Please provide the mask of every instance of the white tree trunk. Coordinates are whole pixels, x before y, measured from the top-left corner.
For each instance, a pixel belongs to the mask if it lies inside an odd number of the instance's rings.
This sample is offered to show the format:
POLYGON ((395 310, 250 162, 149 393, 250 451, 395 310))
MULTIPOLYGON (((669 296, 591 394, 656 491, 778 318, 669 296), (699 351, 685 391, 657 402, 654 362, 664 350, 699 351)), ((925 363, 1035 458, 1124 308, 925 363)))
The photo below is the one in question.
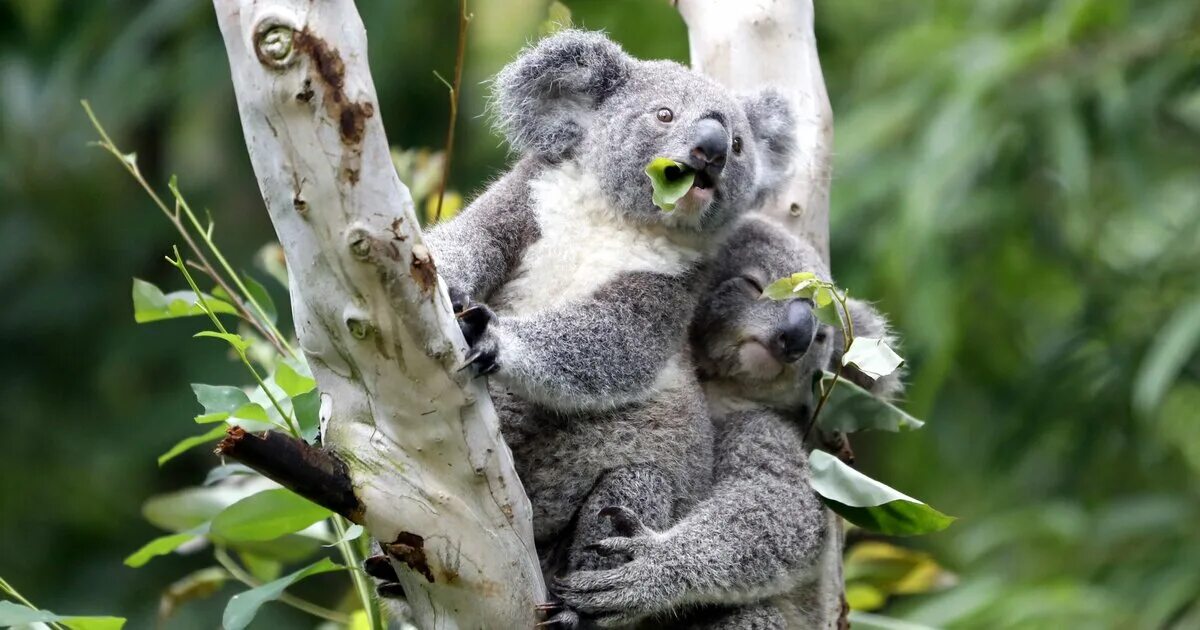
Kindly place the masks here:
MULTIPOLYGON (((829 197, 832 163, 833 118, 818 55, 814 30, 814 9, 812 0, 675 0, 688 28, 692 67, 737 90, 750 90, 765 86, 774 86, 791 97, 797 116, 798 149, 792 167, 792 179, 784 193, 769 201, 764 212, 801 236, 810 240, 829 263, 829 197)), ((828 534, 822 548, 817 593, 821 605, 819 628, 836 628, 845 624, 842 565, 843 531, 840 518, 827 509, 828 534)))
POLYGON ((355 492, 365 511, 358 518, 383 543, 395 542, 393 560, 421 628, 531 628, 537 620, 534 606, 545 595, 534 547, 529 504, 514 469, 483 381, 455 371, 466 349, 420 231, 409 194, 393 168, 368 65, 366 32, 352 0, 213 0, 226 46, 245 137, 256 176, 289 266, 294 317, 299 340, 322 393, 322 435, 327 448, 347 464, 355 492))

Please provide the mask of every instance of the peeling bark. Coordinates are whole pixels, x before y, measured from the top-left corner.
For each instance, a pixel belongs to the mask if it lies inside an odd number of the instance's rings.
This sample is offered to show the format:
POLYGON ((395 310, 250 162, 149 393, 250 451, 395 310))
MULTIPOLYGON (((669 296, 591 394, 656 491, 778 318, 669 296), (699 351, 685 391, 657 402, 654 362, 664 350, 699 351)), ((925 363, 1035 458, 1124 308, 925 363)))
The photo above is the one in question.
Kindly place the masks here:
MULTIPOLYGON (((676 0, 676 5, 688 26, 691 62, 694 68, 737 90, 749 90, 772 85, 790 97, 797 114, 798 149, 792 165, 792 179, 785 191, 768 202, 763 212, 801 236, 810 240, 829 264, 829 197, 832 168, 833 118, 818 55, 814 30, 813 0, 676 0)), ((817 598, 821 604, 819 629, 847 628, 842 561, 844 531, 840 517, 826 509, 827 533, 820 556, 817 598)))
POLYGON ((546 596, 533 543, 529 503, 517 478, 483 381, 455 371, 466 349, 429 250, 424 246, 410 196, 392 166, 368 65, 365 29, 351 0, 213 0, 226 47, 245 138, 259 186, 289 265, 294 319, 300 343, 322 393, 322 436, 327 452, 288 443, 277 451, 245 434, 227 446, 270 476, 344 514, 344 499, 318 498, 342 462, 359 510, 350 510, 387 549, 420 628, 530 628, 537 622, 534 604, 546 596), (279 461, 290 447, 330 474, 288 472, 279 461))

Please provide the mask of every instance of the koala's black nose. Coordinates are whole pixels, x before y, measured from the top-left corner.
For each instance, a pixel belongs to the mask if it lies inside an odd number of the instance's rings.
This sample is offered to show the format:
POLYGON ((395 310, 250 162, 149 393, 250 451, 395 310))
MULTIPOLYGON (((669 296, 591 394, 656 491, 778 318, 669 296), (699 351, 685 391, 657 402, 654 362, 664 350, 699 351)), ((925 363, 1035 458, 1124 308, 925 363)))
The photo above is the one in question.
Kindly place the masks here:
POLYGON ((695 144, 691 151, 692 156, 701 162, 694 166, 699 170, 706 170, 713 175, 719 174, 725 163, 729 147, 729 136, 722 123, 710 118, 700 119, 695 128, 695 144))
POLYGON ((812 310, 812 304, 806 299, 794 299, 786 304, 784 316, 776 340, 777 348, 780 355, 785 362, 795 362, 805 354, 812 342, 817 328, 817 322, 812 310))

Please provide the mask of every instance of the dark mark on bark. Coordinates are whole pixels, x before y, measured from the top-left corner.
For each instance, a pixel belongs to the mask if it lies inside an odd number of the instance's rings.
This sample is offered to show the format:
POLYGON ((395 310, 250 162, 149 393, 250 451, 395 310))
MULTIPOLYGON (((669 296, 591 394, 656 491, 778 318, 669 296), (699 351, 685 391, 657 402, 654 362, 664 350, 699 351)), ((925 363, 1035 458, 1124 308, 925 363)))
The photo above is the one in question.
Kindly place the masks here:
POLYGON ((424 537, 408 532, 400 532, 395 541, 391 543, 384 543, 382 547, 386 553, 405 564, 422 575, 432 584, 435 580, 427 560, 424 548, 424 537))
POLYGON ((312 88, 312 82, 311 78, 306 78, 303 84, 302 90, 296 94, 296 100, 300 102, 307 103, 311 101, 315 94, 312 88))
POLYGON ((391 224, 390 229, 393 235, 394 240, 404 242, 408 237, 400 233, 399 229, 403 221, 403 217, 397 217, 391 224))
POLYGON ((432 258, 429 253, 428 248, 420 244, 418 244, 413 247, 412 253, 411 274, 413 278, 424 293, 428 293, 436 286, 437 274, 436 268, 432 258))
MULTIPOLYGON (((294 44, 297 50, 309 56, 313 62, 313 68, 325 91, 325 104, 331 116, 337 120, 342 142, 347 145, 355 146, 361 143, 365 133, 365 121, 376 113, 372 102, 359 103, 350 101, 344 92, 345 78, 345 65, 339 52, 322 39, 305 29, 295 34, 294 44)), ((306 90, 297 95, 297 99, 306 101, 312 97, 311 84, 306 83, 306 90)), ((357 170, 353 178, 349 178, 352 184, 357 182, 357 170)))
POLYGON ((302 215, 306 214, 308 208, 307 203, 304 199, 303 200, 298 192, 293 199, 293 206, 296 212, 302 215))

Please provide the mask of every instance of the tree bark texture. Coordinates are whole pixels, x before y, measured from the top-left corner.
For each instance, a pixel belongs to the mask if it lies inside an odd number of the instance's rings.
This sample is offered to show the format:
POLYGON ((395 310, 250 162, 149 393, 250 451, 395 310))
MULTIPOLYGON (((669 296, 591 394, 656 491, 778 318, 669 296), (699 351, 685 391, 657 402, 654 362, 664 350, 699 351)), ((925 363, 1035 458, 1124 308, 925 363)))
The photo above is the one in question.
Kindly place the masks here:
POLYGON ((367 60, 366 32, 352 0, 213 0, 228 55, 240 115, 251 162, 290 270, 293 315, 300 344, 321 390, 322 440, 328 452, 343 463, 361 508, 361 521, 391 554, 418 625, 423 628, 531 628, 537 621, 534 605, 546 596, 533 542, 529 502, 516 475, 483 380, 457 370, 466 349, 414 213, 411 198, 392 165, 367 60))

